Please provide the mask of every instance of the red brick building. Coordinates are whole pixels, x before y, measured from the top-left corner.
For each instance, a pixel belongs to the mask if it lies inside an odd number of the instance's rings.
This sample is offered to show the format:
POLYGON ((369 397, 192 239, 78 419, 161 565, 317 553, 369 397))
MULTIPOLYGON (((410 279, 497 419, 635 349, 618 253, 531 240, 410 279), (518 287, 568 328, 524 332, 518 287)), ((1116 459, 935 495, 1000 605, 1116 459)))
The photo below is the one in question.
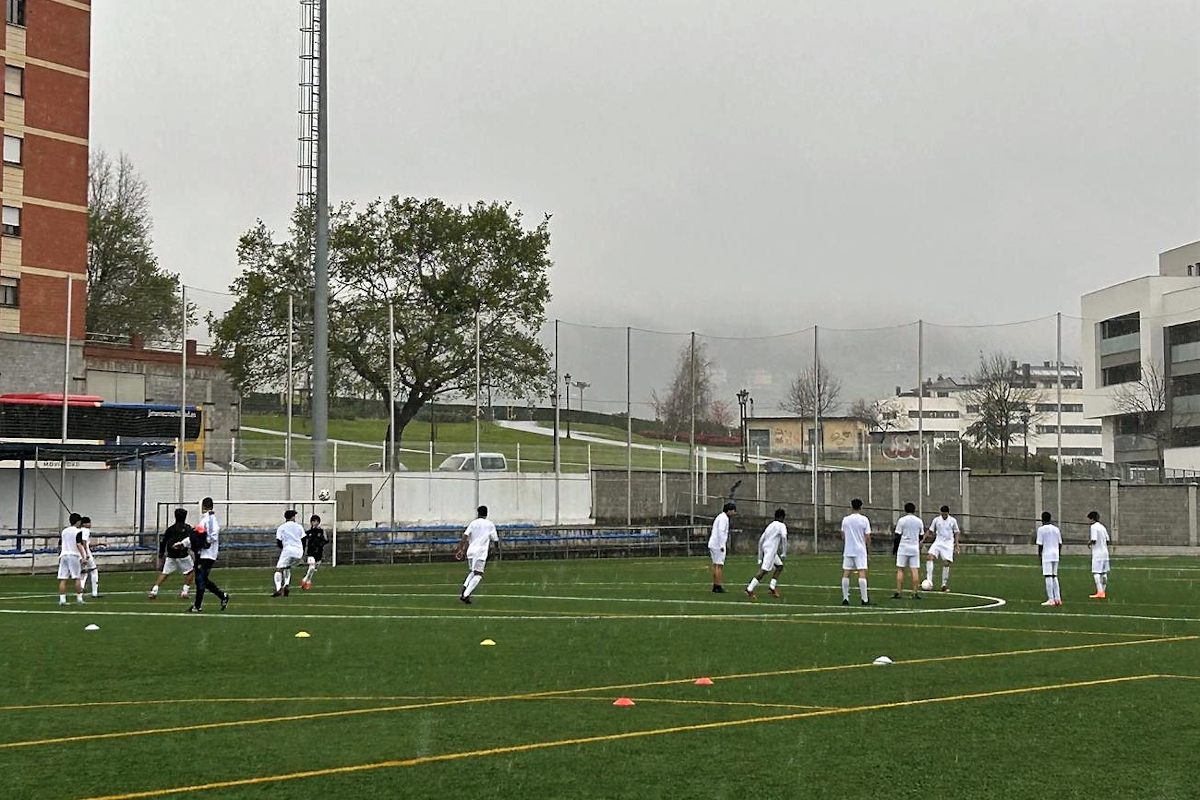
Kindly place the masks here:
POLYGON ((68 279, 72 288, 71 338, 81 343, 84 337, 87 227, 87 192, 91 0, 4 0, 7 15, 0 46, 4 75, 4 100, 0 121, 3 138, 3 161, 0 167, 0 343, 0 390, 61 390, 61 366, 56 377, 48 365, 54 358, 61 365, 68 279))

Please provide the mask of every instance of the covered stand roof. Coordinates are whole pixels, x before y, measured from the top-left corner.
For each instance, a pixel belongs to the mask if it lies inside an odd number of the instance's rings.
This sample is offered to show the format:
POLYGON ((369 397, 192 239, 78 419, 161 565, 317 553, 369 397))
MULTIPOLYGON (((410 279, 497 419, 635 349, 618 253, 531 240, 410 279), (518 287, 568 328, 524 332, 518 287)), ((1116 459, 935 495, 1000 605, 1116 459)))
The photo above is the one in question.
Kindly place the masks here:
POLYGON ((43 442, 1 442, 0 447, 0 461, 35 460, 104 462, 110 464, 126 462, 176 452, 173 444, 142 444, 138 445, 49 443, 43 442))

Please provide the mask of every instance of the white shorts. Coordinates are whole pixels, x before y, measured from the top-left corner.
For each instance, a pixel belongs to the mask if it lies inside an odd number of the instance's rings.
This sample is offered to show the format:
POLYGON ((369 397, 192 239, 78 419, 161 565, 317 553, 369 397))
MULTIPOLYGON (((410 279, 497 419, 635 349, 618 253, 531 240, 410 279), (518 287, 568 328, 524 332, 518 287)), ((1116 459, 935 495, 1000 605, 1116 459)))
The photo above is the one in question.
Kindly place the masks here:
POLYGON ((896 560, 896 564, 897 568, 910 568, 915 569, 919 568, 920 556, 919 552, 910 551, 906 552, 901 551, 897 553, 896 560))
POLYGON ((59 560, 58 579, 63 580, 69 578, 79 579, 81 575, 81 561, 80 556, 76 555, 67 554, 61 555, 59 560))
POLYGON ((276 565, 276 569, 286 569, 292 566, 303 562, 304 556, 302 549, 294 548, 285 548, 281 551, 276 565))
POLYGON ((725 551, 722 549, 709 547, 712 565, 723 565, 725 561, 725 551))
POLYGON ((469 570, 473 572, 483 573, 485 569, 487 558, 483 557, 481 558, 468 558, 467 561, 469 570))
POLYGON ((82 561, 81 568, 84 571, 91 571, 97 569, 96 562, 93 556, 82 561))
POLYGON ((931 558, 939 558, 948 562, 953 562, 954 558, 953 542, 946 542, 936 541, 931 544, 927 554, 931 558))
POLYGON ((844 555, 842 567, 845 570, 867 570, 867 554, 855 554, 853 555, 844 555))
POLYGON ((1108 555, 1093 555, 1092 562, 1091 571, 1096 574, 1104 574, 1108 573, 1110 568, 1109 557, 1108 555))
POLYGON ((318 566, 319 562, 317 560, 314 556, 307 556, 307 563, 309 567, 314 567, 318 566))
POLYGON ((783 558, 779 556, 776 548, 767 548, 759 552, 758 563, 762 569, 767 570, 783 566, 783 558))
POLYGON ((1042 572, 1044 576, 1048 576, 1057 575, 1059 562, 1056 558, 1055 560, 1042 560, 1042 572))
POLYGON ((177 571, 184 575, 191 573, 194 567, 192 557, 188 555, 178 558, 170 557, 166 557, 161 571, 162 575, 169 575, 177 571))

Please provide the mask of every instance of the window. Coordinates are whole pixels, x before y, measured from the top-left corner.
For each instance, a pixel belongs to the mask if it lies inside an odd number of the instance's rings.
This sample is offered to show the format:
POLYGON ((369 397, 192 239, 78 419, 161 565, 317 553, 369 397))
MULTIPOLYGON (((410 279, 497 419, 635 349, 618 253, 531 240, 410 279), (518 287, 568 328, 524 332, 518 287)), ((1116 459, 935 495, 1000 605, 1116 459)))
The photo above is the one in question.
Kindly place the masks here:
POLYGON ((0 277, 0 307, 7 307, 14 308, 19 306, 19 280, 16 278, 4 277, 0 277))
POLYGON ((1113 318, 1100 323, 1102 339, 1108 339, 1140 332, 1140 313, 1135 313, 1113 318))
POLYGON ((3 160, 5 164, 14 165, 22 165, 22 152, 23 140, 21 137, 5 134, 3 137, 3 160))
POLYGON ((10 65, 5 65, 5 85, 4 90, 5 94, 20 97, 24 97, 24 68, 10 65))
POLYGON ((7 206, 3 206, 0 215, 0 222, 2 222, 2 231, 3 235, 14 236, 20 236, 21 218, 21 209, 17 207, 7 206))
MULTIPOLYGON (((1090 434, 1099 435, 1101 432, 1101 426, 1078 425, 1064 425, 1062 428, 1062 434, 1090 434)), ((1058 426, 1054 425, 1037 425, 1037 434, 1058 434, 1058 426)))
POLYGON ((21 26, 25 26, 25 0, 6 0, 6 5, 7 15, 6 19, 7 23, 21 26))
POLYGON ((1171 381, 1171 385, 1172 393, 1176 396, 1191 396, 1200 395, 1200 374, 1189 374, 1180 376, 1172 376, 1171 381))
MULTIPOLYGON (((1064 403, 1061 407, 1063 413, 1083 413, 1083 404, 1076 404, 1064 403)), ((1054 403, 1038 403, 1034 406, 1037 412, 1055 412, 1059 409, 1054 403)))
POLYGON ((1102 386, 1108 386, 1127 382, 1138 381, 1141 377, 1141 368, 1140 363, 1131 363, 1105 368, 1102 371, 1102 386))

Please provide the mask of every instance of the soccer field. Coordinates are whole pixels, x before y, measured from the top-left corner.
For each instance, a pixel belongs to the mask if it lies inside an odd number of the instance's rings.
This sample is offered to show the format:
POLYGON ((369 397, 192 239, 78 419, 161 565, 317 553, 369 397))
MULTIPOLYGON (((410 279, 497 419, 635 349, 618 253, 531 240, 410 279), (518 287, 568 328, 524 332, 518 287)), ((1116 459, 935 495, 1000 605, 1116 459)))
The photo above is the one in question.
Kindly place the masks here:
POLYGON ((171 578, 158 601, 146 600, 150 573, 104 573, 101 599, 59 611, 52 576, 0 577, 0 797, 7 798, 364 798, 848 798, 1010 798, 1199 797, 1194 765, 1200 734, 1200 564, 1190 559, 1116 559, 1106 601, 1095 601, 1086 557, 1069 560, 1062 574, 1064 607, 1042 608, 1043 582, 1033 558, 962 557, 952 576, 953 593, 929 593, 920 601, 890 599, 894 572, 882 555, 873 559, 872 607, 840 606, 840 559, 799 555, 788 561, 780 598, 748 599, 740 590, 754 569, 748 557, 734 557, 726 567, 726 595, 709 593, 706 560, 491 561, 471 607, 457 602, 461 564, 326 568, 311 591, 270 599, 270 570, 218 570, 213 576, 234 596, 226 613, 211 601, 202 615, 185 615, 171 578), (880 654, 895 660, 892 666, 871 665, 880 654))

